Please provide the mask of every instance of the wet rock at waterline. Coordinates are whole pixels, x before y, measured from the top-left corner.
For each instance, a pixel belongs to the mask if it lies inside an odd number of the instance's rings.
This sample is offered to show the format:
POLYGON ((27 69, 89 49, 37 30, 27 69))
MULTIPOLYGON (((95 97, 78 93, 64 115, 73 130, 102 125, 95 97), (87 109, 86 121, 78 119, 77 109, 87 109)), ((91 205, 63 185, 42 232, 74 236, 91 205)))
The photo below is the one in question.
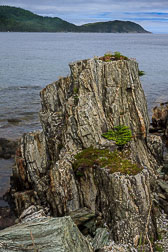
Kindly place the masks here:
POLYGON ((18 124, 22 121, 20 119, 16 118, 11 118, 7 120, 8 122, 15 125, 16 124, 18 124))
POLYGON ((8 207, 0 207, 0 230, 10 226, 14 225, 16 220, 16 217, 13 211, 8 207))
POLYGON ((168 137, 168 102, 164 103, 161 103, 160 106, 155 106, 157 107, 153 108, 152 123, 150 128, 150 132, 158 133, 160 135, 166 137, 166 141, 168 137))
POLYGON ((163 103, 161 104, 159 105, 161 106, 156 106, 154 109, 153 107, 152 123, 153 127, 161 130, 162 129, 166 129, 168 116, 168 103, 163 103))
POLYGON ((14 157, 16 150, 16 149, 18 145, 18 141, 10 140, 4 138, 0 138, 0 158, 8 159, 12 157, 14 157))
POLYGON ((147 237, 157 238, 157 229, 155 223, 155 215, 153 210, 151 184, 155 183, 155 172, 161 164, 163 153, 161 137, 148 134, 149 126, 149 121, 146 102, 139 78, 138 71, 138 64, 133 60, 120 60, 107 62, 97 59, 89 59, 70 64, 71 75, 47 86, 41 92, 41 99, 42 109, 40 113, 40 118, 43 130, 27 134, 22 137, 16 155, 16 165, 13 170, 11 195, 18 215, 24 210, 32 205, 38 205, 49 210, 49 214, 53 216, 63 216, 87 207, 96 216, 101 216, 102 222, 107 225, 110 231, 110 238, 117 242, 130 243, 137 246, 139 239, 147 237), (74 165, 76 154, 91 147, 94 149, 89 159, 99 150, 104 150, 112 164, 115 159, 117 170, 113 170, 110 164, 102 165, 107 159, 106 155, 99 158, 90 166, 86 161, 75 170, 74 165), (119 125, 125 125, 129 127, 132 133, 132 138, 123 148, 117 146, 115 142, 105 138, 101 135, 119 125))

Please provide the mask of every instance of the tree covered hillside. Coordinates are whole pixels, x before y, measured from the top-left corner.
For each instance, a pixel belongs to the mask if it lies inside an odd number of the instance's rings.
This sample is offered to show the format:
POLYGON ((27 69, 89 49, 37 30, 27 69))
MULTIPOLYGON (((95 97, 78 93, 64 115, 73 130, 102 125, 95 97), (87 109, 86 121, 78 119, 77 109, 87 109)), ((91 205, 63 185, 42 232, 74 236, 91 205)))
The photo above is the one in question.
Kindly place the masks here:
POLYGON ((74 31, 76 30, 76 26, 59 18, 55 17, 56 18, 46 17, 40 16, 32 13, 32 12, 19 8, 12 7, 6 6, 0 6, 0 31, 10 31, 31 32, 51 32, 74 31))
POLYGON ((19 8, 7 6, 0 6, 0 32, 5 32, 9 31, 16 32, 83 32, 118 33, 148 33, 141 26, 135 23, 127 21, 117 21, 101 22, 86 24, 79 26, 73 24, 63 20, 57 17, 51 18, 53 17, 45 17, 34 14, 32 12, 19 8))
POLYGON ((115 33, 146 33, 147 31, 145 30, 139 25, 133 22, 127 21, 122 21, 117 20, 113 21, 103 22, 92 23, 86 24, 82 26, 83 31, 92 32, 98 32, 115 33))

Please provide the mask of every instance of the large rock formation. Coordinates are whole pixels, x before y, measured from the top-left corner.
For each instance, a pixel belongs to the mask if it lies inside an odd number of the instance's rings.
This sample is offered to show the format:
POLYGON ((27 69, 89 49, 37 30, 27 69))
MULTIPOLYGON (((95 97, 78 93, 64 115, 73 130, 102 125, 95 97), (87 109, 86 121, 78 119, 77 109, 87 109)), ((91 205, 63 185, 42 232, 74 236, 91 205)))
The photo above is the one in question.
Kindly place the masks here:
POLYGON ((43 131, 27 134, 22 137, 16 156, 16 165, 13 171, 12 186, 11 193, 14 200, 18 215, 32 204, 39 204, 45 209, 49 209, 51 216, 64 216, 85 207, 89 208, 96 216, 100 216, 109 228, 112 239, 117 242, 130 243, 137 245, 140 238, 155 238, 157 232, 155 224, 150 184, 155 177, 155 171, 158 167, 163 154, 162 145, 160 137, 148 134, 149 122, 145 97, 141 85, 138 74, 138 64, 133 60, 121 60, 106 62, 97 58, 81 61, 70 64, 71 75, 66 78, 61 78, 56 82, 49 85, 41 91, 41 98, 42 108, 40 115, 43 131), (82 169, 82 176, 77 176, 72 167, 77 153, 92 146, 93 149, 108 149, 112 152, 118 148, 115 143, 102 137, 102 134, 119 125, 126 125, 131 129, 133 137, 131 142, 127 144, 123 151, 129 152, 129 159, 140 167, 136 175, 117 173, 111 174, 110 170, 97 164, 90 168, 82 169))

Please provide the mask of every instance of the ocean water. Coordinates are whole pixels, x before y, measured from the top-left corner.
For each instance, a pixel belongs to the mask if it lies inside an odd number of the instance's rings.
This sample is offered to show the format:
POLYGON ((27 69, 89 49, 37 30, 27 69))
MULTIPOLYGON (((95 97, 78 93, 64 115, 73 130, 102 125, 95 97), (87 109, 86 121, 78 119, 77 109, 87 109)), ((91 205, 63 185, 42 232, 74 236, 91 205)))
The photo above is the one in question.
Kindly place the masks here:
POLYGON ((40 99, 39 94, 40 90, 48 84, 56 80, 61 76, 65 76, 69 74, 69 69, 68 64, 73 61, 89 58, 95 56, 101 56, 108 51, 119 51, 123 54, 129 57, 135 58, 139 64, 139 69, 145 71, 146 75, 140 78, 143 86, 147 100, 149 113, 151 115, 152 106, 153 107, 161 102, 168 102, 168 35, 144 34, 122 34, 76 33, 0 33, 0 137, 13 138, 19 138, 24 132, 28 132, 40 128, 38 113, 40 109, 40 99))

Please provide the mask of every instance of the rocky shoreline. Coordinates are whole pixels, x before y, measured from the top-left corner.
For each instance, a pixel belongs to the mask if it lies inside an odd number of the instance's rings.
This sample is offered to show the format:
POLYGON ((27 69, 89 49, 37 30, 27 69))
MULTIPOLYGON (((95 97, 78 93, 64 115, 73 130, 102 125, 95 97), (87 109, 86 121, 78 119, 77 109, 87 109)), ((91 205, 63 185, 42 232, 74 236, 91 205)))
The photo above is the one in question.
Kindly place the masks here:
POLYGON ((3 190, 1 187, 0 202, 0 230, 1 230, 12 225, 14 225, 17 218, 15 214, 7 202, 7 196, 9 189, 9 179, 12 168, 12 167, 14 164, 14 159, 17 147, 18 147, 18 140, 11 140, 4 138, 0 138, 0 160, 1 176, 1 180, 4 180, 3 186, 3 190), (5 186, 4 188, 4 184, 5 182, 5 186))
MULTIPOLYGON (((151 128, 147 110, 146 99, 139 78, 139 71, 137 61, 123 57, 107 61, 102 58, 95 58, 76 62, 70 64, 71 75, 65 78, 61 78, 56 82, 49 85, 41 91, 41 105, 40 118, 43 130, 24 134, 19 142, 15 157, 16 161, 11 179, 11 187, 8 197, 17 217, 18 224, 0 232, 0 251, 54 251, 77 251, 81 252, 92 251, 102 252, 111 251, 168 251, 167 226, 168 202, 167 148, 162 136, 167 137, 167 122, 168 114, 164 108, 155 108, 151 128), (126 141, 128 132, 126 126, 131 130, 131 139, 126 141), (117 130, 119 126, 122 133, 118 141, 117 130), (111 133, 114 137, 108 138, 103 136, 111 133)), ((1 148, 5 156, 9 157, 5 148, 1 148)))

